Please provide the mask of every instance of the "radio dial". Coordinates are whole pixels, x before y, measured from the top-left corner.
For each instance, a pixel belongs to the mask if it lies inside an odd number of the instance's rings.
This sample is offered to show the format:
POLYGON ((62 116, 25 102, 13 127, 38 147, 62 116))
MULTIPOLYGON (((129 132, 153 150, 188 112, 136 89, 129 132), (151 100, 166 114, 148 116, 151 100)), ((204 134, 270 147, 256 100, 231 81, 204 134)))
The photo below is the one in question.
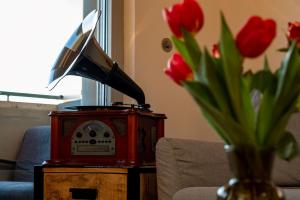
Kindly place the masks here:
POLYGON ((91 144, 96 144, 96 140, 92 139, 88 142, 91 144))
POLYGON ((81 138, 82 137, 82 133, 81 132, 77 132, 76 135, 77 138, 81 138))
POLYGON ((96 132, 93 130, 89 132, 89 135, 92 137, 96 137, 96 132))
POLYGON ((104 136, 105 138, 109 138, 110 137, 110 133, 106 132, 104 132, 104 136))
POLYGON ((74 132, 72 136, 71 151, 72 155, 80 155, 84 156, 97 155, 115 155, 116 151, 115 144, 116 146, 114 134, 112 130, 108 125, 101 121, 97 120, 90 120, 81 124, 74 132))

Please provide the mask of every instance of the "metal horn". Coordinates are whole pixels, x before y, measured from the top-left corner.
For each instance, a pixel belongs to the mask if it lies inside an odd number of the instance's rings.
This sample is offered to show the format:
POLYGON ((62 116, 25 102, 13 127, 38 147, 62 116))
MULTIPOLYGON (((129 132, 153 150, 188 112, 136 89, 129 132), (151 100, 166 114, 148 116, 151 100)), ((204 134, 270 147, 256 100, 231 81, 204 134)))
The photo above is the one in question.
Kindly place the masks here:
POLYGON ((139 105, 145 105, 145 98, 144 93, 140 87, 126 74, 118 66, 117 62, 113 61, 102 49, 94 36, 94 31, 100 16, 96 10, 95 10, 86 16, 82 22, 69 39, 62 50, 51 70, 48 88, 53 89, 61 79, 67 75, 74 75, 83 77, 98 81, 109 86, 135 99, 139 105))

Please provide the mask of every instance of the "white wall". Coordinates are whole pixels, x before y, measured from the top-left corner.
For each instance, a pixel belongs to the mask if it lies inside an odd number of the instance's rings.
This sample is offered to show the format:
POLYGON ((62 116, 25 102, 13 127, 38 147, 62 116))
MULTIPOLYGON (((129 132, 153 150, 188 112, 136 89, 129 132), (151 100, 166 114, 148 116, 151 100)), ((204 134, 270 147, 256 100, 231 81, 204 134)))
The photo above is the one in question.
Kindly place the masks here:
POLYGON ((13 102, 0 102, 0 159, 15 159, 19 149, 25 130, 33 126, 40 125, 45 125, 50 124, 49 111, 56 109, 56 106, 40 104, 19 103, 13 102))
MULTIPOLYGON (((218 140, 219 138, 210 127, 189 95, 181 88, 176 85, 164 75, 163 69, 166 65, 166 61, 172 55, 162 51, 161 44, 161 39, 172 36, 162 18, 162 9, 169 6, 178 1, 172 0, 126 0, 124 3, 124 45, 125 51, 124 62, 125 70, 143 89, 145 93, 147 102, 151 103, 153 111, 166 114, 168 118, 166 121, 166 137, 194 138, 204 140, 218 140)), ((274 52, 279 48, 283 47, 286 43, 284 35, 286 30, 288 21, 300 20, 300 0, 291 0, 287 1, 277 0, 203 0, 199 1, 203 8, 205 16, 205 22, 203 30, 196 36, 201 44, 206 45, 210 48, 214 43, 218 41, 220 21, 219 16, 221 9, 224 13, 234 35, 252 14, 259 15, 263 17, 274 18, 277 22, 277 26, 278 36, 267 52, 273 70, 279 66, 282 53, 274 52)), ((246 61, 245 68, 258 69, 262 66, 262 57, 251 61, 246 61)))

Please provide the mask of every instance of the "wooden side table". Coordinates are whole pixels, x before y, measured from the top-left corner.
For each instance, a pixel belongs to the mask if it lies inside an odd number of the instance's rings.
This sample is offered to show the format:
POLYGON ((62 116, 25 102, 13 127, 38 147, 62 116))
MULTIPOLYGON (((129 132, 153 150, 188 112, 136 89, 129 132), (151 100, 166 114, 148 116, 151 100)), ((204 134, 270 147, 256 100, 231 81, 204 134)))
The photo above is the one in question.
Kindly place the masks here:
POLYGON ((128 168, 79 167, 59 167, 37 166, 35 169, 35 180, 34 195, 36 200, 59 200, 86 199, 109 200, 157 200, 156 167, 128 168))

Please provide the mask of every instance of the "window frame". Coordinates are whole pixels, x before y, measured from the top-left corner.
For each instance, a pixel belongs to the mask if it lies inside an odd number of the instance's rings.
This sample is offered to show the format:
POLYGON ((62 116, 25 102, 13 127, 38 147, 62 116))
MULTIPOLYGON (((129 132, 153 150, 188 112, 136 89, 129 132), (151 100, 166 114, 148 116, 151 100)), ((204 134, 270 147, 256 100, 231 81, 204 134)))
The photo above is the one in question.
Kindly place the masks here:
MULTIPOLYGON (((124 31, 123 26, 123 1, 101 0, 93 0, 89 1, 84 1, 83 10, 83 14, 84 16, 93 10, 96 9, 102 12, 95 33, 95 35, 100 45, 106 53, 122 67, 124 62, 124 55, 123 51, 124 47, 123 42, 124 31)), ((103 105, 101 106, 109 105, 113 102, 118 101, 122 101, 123 97, 124 96, 109 87, 98 82, 85 78, 83 78, 82 83, 82 94, 81 105, 103 105)))

